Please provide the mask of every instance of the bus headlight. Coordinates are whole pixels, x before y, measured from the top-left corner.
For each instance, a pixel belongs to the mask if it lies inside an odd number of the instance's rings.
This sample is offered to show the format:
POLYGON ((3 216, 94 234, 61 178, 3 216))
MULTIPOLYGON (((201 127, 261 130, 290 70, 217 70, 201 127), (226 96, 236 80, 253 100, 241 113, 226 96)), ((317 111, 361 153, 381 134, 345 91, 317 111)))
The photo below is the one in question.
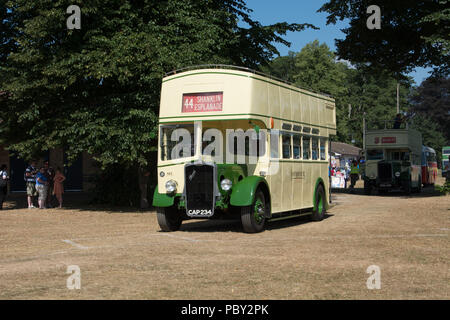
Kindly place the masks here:
POLYGON ((231 189, 232 185, 232 181, 228 179, 223 179, 221 182, 221 186, 222 190, 227 191, 231 189))
POLYGON ((165 187, 167 192, 170 193, 174 193, 176 191, 177 185, 175 181, 174 180, 170 180, 166 182, 165 187))
POLYGON ((400 177, 400 172, 395 172, 395 175, 397 178, 400 177))

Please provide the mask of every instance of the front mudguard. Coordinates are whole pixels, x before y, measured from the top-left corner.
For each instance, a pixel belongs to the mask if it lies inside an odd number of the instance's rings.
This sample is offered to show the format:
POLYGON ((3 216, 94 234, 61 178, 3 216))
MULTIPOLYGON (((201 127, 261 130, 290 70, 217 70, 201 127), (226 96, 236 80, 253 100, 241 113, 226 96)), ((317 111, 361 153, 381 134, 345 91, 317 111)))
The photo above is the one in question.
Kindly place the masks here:
POLYGON ((178 196, 180 196, 180 194, 176 194, 170 195, 166 194, 162 194, 158 192, 158 185, 155 189, 153 197, 153 203, 152 203, 154 207, 170 207, 174 205, 175 199, 178 196))
POLYGON ((236 185, 232 187, 232 191, 230 197, 230 204, 233 206, 248 206, 252 205, 255 197, 256 191, 260 185, 261 186, 266 189, 265 194, 269 196, 269 204, 270 202, 270 196, 269 187, 267 181, 263 177, 257 176, 249 176, 239 181, 236 185))

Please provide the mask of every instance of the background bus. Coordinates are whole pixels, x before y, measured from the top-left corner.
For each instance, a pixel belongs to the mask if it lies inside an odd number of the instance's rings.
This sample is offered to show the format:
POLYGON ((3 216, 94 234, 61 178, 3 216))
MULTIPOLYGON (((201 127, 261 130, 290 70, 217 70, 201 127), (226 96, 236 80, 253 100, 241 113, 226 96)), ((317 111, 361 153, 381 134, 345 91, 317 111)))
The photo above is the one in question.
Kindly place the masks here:
POLYGON ((445 177, 446 175, 446 171, 449 169, 446 167, 450 166, 449 161, 450 150, 450 146, 446 146, 442 148, 442 176, 445 177))
POLYGON ((423 145, 422 150, 422 182, 424 186, 430 185, 434 185, 438 173, 436 153, 434 149, 423 145))

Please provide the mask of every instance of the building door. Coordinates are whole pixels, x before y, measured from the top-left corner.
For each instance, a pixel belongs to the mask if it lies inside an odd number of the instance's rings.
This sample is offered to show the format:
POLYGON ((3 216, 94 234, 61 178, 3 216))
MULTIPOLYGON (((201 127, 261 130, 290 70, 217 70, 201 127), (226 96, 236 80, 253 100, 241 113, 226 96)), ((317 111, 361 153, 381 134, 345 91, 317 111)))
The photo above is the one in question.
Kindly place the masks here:
POLYGON ((22 192, 26 191, 26 184, 24 178, 24 174, 27 167, 27 163, 22 159, 15 156, 11 156, 10 159, 10 191, 13 192, 22 192))
POLYGON ((64 174, 66 178, 64 182, 64 191, 83 191, 83 180, 82 155, 77 158, 69 167, 66 153, 64 153, 64 174))

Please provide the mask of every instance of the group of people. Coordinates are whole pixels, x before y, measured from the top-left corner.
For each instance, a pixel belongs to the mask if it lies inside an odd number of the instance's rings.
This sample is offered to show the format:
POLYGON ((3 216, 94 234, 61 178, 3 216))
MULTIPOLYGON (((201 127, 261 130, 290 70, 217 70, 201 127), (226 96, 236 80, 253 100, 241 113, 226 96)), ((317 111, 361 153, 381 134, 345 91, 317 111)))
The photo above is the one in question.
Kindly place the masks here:
POLYGON ((64 191, 63 184, 64 180, 66 179, 59 166, 55 170, 49 166, 49 162, 45 161, 43 166, 38 169, 36 161, 33 161, 30 166, 26 169, 24 177, 26 185, 28 208, 35 208, 34 203, 34 198, 38 196, 38 205, 39 209, 52 208, 52 200, 54 195, 59 202, 59 208, 62 207, 63 200, 62 195, 64 191))
POLYGON ((337 176, 344 180, 344 184, 343 187, 347 189, 347 185, 349 179, 350 180, 350 184, 349 188, 352 193, 353 190, 357 180, 359 180, 360 170, 360 166, 359 164, 363 162, 362 158, 360 161, 354 159, 354 160, 345 163, 345 166, 341 168, 337 168, 335 164, 331 166, 330 171, 330 180, 332 176, 333 177, 337 176))
MULTIPOLYGON (((38 197, 38 208, 42 209, 49 208, 53 208, 53 196, 57 199, 60 208, 62 209, 64 188, 63 183, 66 179, 59 166, 55 170, 50 166, 48 161, 45 161, 43 166, 38 169, 36 161, 32 161, 30 165, 25 169, 24 178, 26 185, 28 208, 37 208, 35 205, 35 198, 38 197)), ((2 165, 0 169, 0 210, 3 210, 3 203, 7 194, 7 186, 9 179, 9 177, 6 165, 2 165)))

